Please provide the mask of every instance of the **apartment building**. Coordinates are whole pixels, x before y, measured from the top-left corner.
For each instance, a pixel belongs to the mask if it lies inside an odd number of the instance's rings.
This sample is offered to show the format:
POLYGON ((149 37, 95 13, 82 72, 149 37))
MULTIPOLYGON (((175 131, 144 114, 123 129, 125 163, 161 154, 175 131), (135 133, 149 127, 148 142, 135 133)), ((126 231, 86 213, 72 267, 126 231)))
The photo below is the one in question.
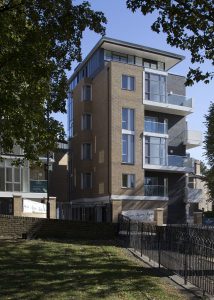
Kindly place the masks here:
POLYGON ((185 84, 185 77, 172 74, 171 69, 177 64, 184 60, 183 56, 153 48, 104 37, 95 46, 82 63, 78 65, 69 81, 70 88, 68 106, 69 142, 69 187, 70 200, 74 203, 79 203, 86 207, 91 203, 96 203, 102 206, 111 205, 112 213, 112 221, 117 221, 118 213, 131 210, 144 211, 160 208, 164 209, 165 222, 175 223, 184 222, 186 213, 186 200, 188 196, 186 192, 186 175, 194 172, 194 162, 185 151, 201 144, 201 136, 200 132, 188 130, 186 117, 193 112, 193 100, 186 97, 185 84))
MULTIPOLYGON (((0 167, 0 214, 20 216, 33 217, 46 218, 47 214, 47 208, 46 206, 48 189, 47 166, 47 156, 45 155, 40 157, 40 165, 34 165, 25 159, 21 164, 13 163, 19 159, 23 160, 23 151, 18 145, 14 145, 12 153, 7 153, 1 154, 0 167)), ((55 171, 53 175, 51 171, 57 163, 54 159, 54 153, 50 153, 49 162, 49 168, 48 172, 49 176, 49 184, 50 216, 55 218, 56 214, 56 198, 54 193, 60 180, 55 180, 55 189, 53 192, 53 183, 50 179, 50 177, 56 178, 55 171)), ((66 191, 64 191, 65 195, 66 191)))

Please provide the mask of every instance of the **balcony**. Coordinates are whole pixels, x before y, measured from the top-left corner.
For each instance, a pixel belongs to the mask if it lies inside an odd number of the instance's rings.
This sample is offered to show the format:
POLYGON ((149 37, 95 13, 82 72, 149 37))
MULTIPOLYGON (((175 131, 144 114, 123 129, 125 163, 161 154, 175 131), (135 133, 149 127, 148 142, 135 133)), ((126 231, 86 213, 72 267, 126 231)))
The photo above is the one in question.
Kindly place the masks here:
POLYGON ((202 135, 200 131, 186 130, 185 130, 182 132, 173 139, 169 140, 169 145, 172 146, 176 147, 180 145, 181 144, 185 145, 187 150, 191 149, 192 148, 200 146, 202 143, 202 135))
POLYGON ((163 123, 151 121, 146 121, 145 119, 144 124, 144 131, 146 132, 162 134, 168 134, 168 127, 166 123, 163 123))
POLYGON ((164 197, 168 197, 168 191, 167 186, 161 185, 144 185, 144 195, 147 196, 164 197))
POLYGON ((151 100, 144 100, 143 103, 145 105, 145 109, 147 110, 161 112, 178 115, 185 116, 193 112, 193 103, 192 98, 186 98, 188 97, 181 95, 173 94, 169 93, 166 97, 158 97, 157 96, 155 100, 149 99, 151 100))
POLYGON ((185 192, 186 195, 185 200, 186 198, 186 203, 199 203, 202 199, 203 201, 203 191, 202 189, 192 188, 187 187, 185 192))
POLYGON ((147 157, 144 165, 144 169, 151 170, 161 171, 172 172, 177 172, 188 173, 193 172, 194 168, 194 162, 192 158, 174 155, 169 155, 165 158, 155 157, 147 157))
POLYGON ((168 103, 174 105, 178 106, 182 106, 192 108, 192 98, 188 98, 185 96, 174 94, 168 94, 168 103))

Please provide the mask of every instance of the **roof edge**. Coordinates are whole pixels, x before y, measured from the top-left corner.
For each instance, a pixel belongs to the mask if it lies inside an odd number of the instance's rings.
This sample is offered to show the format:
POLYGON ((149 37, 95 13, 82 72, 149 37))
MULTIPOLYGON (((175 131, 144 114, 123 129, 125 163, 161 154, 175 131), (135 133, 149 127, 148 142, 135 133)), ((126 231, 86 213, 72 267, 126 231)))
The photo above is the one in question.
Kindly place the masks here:
POLYGON ((116 45, 116 44, 135 49, 140 50, 147 52, 153 53, 165 56, 177 59, 181 61, 185 59, 185 56, 178 54, 162 50, 141 45, 120 40, 104 36, 98 41, 92 49, 83 60, 76 68, 71 76, 68 80, 68 83, 70 83, 84 64, 85 64, 94 53, 104 42, 108 42, 116 45))

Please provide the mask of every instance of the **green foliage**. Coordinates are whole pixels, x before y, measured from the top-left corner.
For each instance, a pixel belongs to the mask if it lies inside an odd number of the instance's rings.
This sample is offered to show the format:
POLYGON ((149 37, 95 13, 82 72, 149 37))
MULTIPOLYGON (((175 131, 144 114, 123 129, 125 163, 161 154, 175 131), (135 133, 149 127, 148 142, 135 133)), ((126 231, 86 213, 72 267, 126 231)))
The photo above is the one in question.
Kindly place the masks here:
POLYGON ((71 0, 48 0, 44 1, 36 0, 15 0, 11 1, 3 0, 0 4, 0 86, 0 147, 4 153, 11 152, 14 141, 21 146, 27 159, 36 160, 39 155, 53 149, 56 145, 57 139, 64 139, 63 125, 52 117, 47 118, 47 104, 49 113, 66 112, 65 107, 67 88, 66 70, 70 70, 72 61, 76 60, 81 61, 81 40, 83 31, 87 28, 103 35, 105 31, 104 24, 106 20, 102 12, 94 12, 87 1, 79 5, 74 5, 71 0))
MULTIPOLYGON (((183 50, 189 50, 191 54, 191 63, 203 64, 205 60, 210 60, 214 67, 214 4, 213 0, 169 0, 165 1, 155 0, 126 0, 127 6, 133 12, 140 10, 144 15, 158 11, 159 15, 156 21, 151 26, 152 30, 158 33, 162 31, 167 34, 167 43, 183 50)), ((187 77, 186 85, 191 85, 195 82, 202 81, 207 84, 213 77, 214 73, 208 71, 204 73, 198 66, 194 69, 190 67, 187 77)))
POLYGON ((207 129, 205 135, 204 142, 206 154, 210 168, 205 171, 205 176, 208 188, 210 192, 211 198, 214 199, 214 117, 213 119, 214 113, 214 103, 211 103, 209 109, 208 113, 205 117, 206 119, 205 124, 207 129))

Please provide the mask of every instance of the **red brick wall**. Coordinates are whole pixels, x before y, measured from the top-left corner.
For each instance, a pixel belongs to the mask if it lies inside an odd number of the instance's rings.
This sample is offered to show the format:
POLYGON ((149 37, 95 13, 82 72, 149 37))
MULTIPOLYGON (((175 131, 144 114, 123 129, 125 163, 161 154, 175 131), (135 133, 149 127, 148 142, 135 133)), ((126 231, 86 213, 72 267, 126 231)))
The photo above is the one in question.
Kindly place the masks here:
POLYGON ((21 238, 23 234, 30 238, 48 238, 71 239, 113 239, 116 235, 117 228, 115 224, 109 223, 95 223, 71 221, 67 220, 45 219, 33 218, 21 217, 17 217, 5 215, 0 215, 0 237, 7 238, 5 237, 14 238, 21 238))

